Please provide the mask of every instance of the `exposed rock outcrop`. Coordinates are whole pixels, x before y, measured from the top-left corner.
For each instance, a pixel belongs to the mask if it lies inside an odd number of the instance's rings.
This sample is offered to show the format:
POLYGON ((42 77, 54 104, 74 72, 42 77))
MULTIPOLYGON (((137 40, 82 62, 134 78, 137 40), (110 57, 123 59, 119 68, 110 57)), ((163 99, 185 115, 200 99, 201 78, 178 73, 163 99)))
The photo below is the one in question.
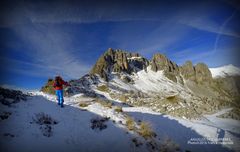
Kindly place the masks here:
POLYGON ((198 63, 195 67, 196 75, 196 79, 197 83, 208 83, 212 81, 212 75, 207 65, 203 63, 198 63))
POLYGON ((98 60, 90 72, 90 74, 98 74, 106 81, 108 81, 110 77, 109 74, 112 72, 117 72, 119 73, 124 72, 130 74, 133 72, 137 72, 137 71, 145 69, 148 66, 149 62, 148 60, 142 57, 137 53, 130 53, 120 50, 114 50, 111 48, 109 48, 98 60))
POLYGON ((203 63, 199 63, 194 66, 193 65, 191 61, 187 61, 184 65, 180 67, 180 71, 181 75, 185 78, 184 79, 196 82, 196 83, 201 84, 208 83, 212 81, 212 75, 207 65, 203 63))
POLYGON ((4 105, 11 106, 11 104, 17 103, 21 101, 21 100, 25 100, 23 101, 27 100, 27 96, 29 96, 20 91, 16 90, 12 90, 0 87, 0 103, 2 103, 4 105))
POLYGON ((53 87, 54 80, 51 78, 49 78, 46 84, 42 87, 40 91, 51 94, 55 94, 55 91, 53 87))
POLYGON ((171 80, 175 82, 178 82, 183 83, 183 82, 179 74, 179 69, 178 65, 170 60, 164 55, 158 53, 154 55, 152 59, 151 65, 151 69, 156 72, 162 70, 164 71, 164 75, 171 80))
POLYGON ((219 92, 219 95, 223 95, 232 97, 236 97, 236 101, 237 105, 239 105, 238 107, 240 107, 239 97, 240 97, 240 76, 229 76, 227 77, 222 77, 216 78, 213 80, 212 87, 215 90, 219 92))
POLYGON ((185 79, 193 81, 196 81, 196 74, 195 69, 191 61, 187 61, 185 64, 180 67, 180 72, 185 79))
POLYGON ((156 71, 163 70, 169 72, 176 73, 174 74, 179 74, 179 69, 177 64, 171 61, 164 55, 158 53, 153 56, 151 66, 152 66, 151 69, 156 72, 156 71))

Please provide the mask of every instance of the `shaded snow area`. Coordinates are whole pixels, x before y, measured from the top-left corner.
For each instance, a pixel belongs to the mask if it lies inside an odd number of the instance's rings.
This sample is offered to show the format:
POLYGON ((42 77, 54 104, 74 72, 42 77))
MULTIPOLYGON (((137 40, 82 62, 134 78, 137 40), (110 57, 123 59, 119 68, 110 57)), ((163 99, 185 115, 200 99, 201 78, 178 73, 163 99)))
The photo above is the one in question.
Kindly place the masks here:
POLYGON ((222 77, 231 76, 240 75, 240 69, 237 67, 230 64, 231 65, 228 65, 220 67, 214 68, 210 68, 210 70, 212 74, 212 75, 214 78, 218 77, 222 77))
MULTIPOLYGON (((97 114, 86 110, 79 109, 76 105, 69 106, 68 104, 73 104, 74 100, 65 99, 65 108, 60 107, 54 102, 50 100, 55 97, 47 95, 45 96, 37 96, 29 97, 28 101, 21 102, 10 107, 0 105, 1 113, 8 112, 12 114, 8 118, 0 121, 1 148, 6 152, 9 151, 13 152, 28 151, 60 151, 69 152, 76 151, 93 152, 97 151, 101 152, 114 151, 112 152, 130 151, 131 145, 131 135, 126 134, 126 130, 120 127, 109 120, 103 123, 108 127, 105 129, 101 130, 97 128, 91 129, 92 125, 91 120, 104 118, 97 114), (40 116, 46 117, 46 121, 41 124, 36 121, 40 116), (56 124, 49 122, 49 118, 55 121, 56 124), (46 97, 49 97, 49 101, 46 97)), ((94 107, 98 109, 100 108, 94 107)))
POLYGON ((73 152, 150 152, 165 150, 172 151, 210 152, 214 151, 218 152, 239 151, 240 126, 238 121, 227 119, 217 118, 217 116, 231 109, 226 109, 213 115, 207 115, 198 120, 190 120, 178 118, 151 111, 149 108, 124 106, 119 102, 113 102, 113 105, 109 107, 98 102, 96 98, 92 98, 86 97, 81 94, 77 94, 71 97, 65 97, 65 108, 58 107, 55 96, 46 94, 41 92, 31 92, 31 96, 28 96, 26 101, 22 101, 8 106, 0 104, 1 111, 0 112, 1 117, 0 122, 0 133, 1 139, 0 143, 1 151, 8 152, 35 152, 42 151, 73 152), (153 140, 143 138, 138 132, 129 129, 126 124, 130 116, 133 119, 138 129, 139 123, 144 122, 148 123, 156 135, 153 140), (190 140, 203 140, 207 142, 220 138, 229 138, 232 142, 224 145, 218 144, 193 144, 190 140), (122 111, 118 112, 115 109, 116 106, 122 106, 122 111), (177 148, 166 150, 166 146, 172 147, 173 143, 177 148), (166 145, 162 144, 166 140, 166 145), (157 148, 159 142, 161 146, 157 148))
POLYGON ((126 107, 122 110, 135 118, 142 121, 146 121, 150 123, 160 138, 169 138, 173 140, 180 145, 183 149, 193 151, 205 152, 236 151, 240 151, 240 125, 239 121, 234 120, 230 119, 224 119, 215 117, 221 113, 225 113, 230 109, 224 109, 219 113, 211 115, 207 115, 199 120, 189 120, 180 118, 176 118, 168 115, 163 115, 159 113, 155 112, 150 109, 142 107, 126 107), (222 139, 226 140, 223 146, 219 144, 213 144, 218 139, 222 139), (201 142, 203 144, 193 144, 201 142))

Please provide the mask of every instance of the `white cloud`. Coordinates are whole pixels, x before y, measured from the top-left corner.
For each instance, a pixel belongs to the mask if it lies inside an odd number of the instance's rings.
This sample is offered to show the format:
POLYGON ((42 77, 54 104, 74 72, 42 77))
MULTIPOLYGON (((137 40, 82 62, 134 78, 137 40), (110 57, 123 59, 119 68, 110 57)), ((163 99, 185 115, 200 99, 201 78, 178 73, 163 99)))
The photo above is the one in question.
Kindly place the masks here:
MULTIPOLYGON (((230 15, 232 16, 230 16, 224 21, 219 30, 219 32, 216 38, 214 45, 214 50, 216 53, 217 49, 219 40, 221 35, 226 33, 224 32, 227 24, 231 21, 237 12, 237 10, 236 10, 230 15)), ((239 33, 237 36, 236 34, 236 37, 240 38, 240 37, 239 33)), ((235 37, 235 34, 234 35, 235 37)))
POLYGON ((179 44, 179 41, 184 39, 188 33, 190 29, 186 27, 168 20, 169 21, 147 22, 140 22, 120 23, 114 26, 111 31, 109 35, 108 40, 121 49, 132 50, 137 52, 144 56, 151 57, 152 54, 157 52, 164 53, 168 52, 170 48, 171 48, 179 44), (141 24, 141 26, 138 25, 141 24))
POLYGON ((227 44, 222 44, 218 47, 217 52, 214 48, 214 47, 211 48, 204 45, 200 45, 188 48, 177 52, 173 54, 172 53, 173 61, 174 61, 180 65, 184 64, 187 60, 189 60, 196 64, 196 63, 201 62, 202 62, 206 63, 209 67, 220 66, 228 64, 231 64, 238 65, 238 56, 234 53, 236 53, 236 46, 231 45, 226 43, 227 44))
POLYGON ((238 24, 237 23, 239 19, 238 15, 240 14, 239 10, 235 8, 231 8, 232 12, 229 16, 226 16, 227 13, 229 13, 229 7, 223 5, 227 8, 223 9, 225 7, 215 7, 211 5, 205 5, 206 7, 198 11, 192 11, 192 12, 187 10, 182 12, 175 17, 175 20, 180 23, 191 27, 200 30, 218 34, 240 38, 240 31, 235 28, 233 28, 230 26, 225 26, 223 29, 222 27, 225 23, 227 21, 232 23, 232 25, 238 24), (220 18, 221 20, 218 19, 220 18))
POLYGON ((24 42, 29 47, 31 51, 25 50, 24 53, 30 57, 31 63, 23 62, 19 63, 23 65, 30 68, 27 70, 22 67, 17 66, 15 67, 19 69, 15 69, 16 72, 23 73, 25 72, 36 76, 42 76, 52 74, 60 74, 65 76, 69 78, 78 78, 84 74, 86 74, 90 68, 90 66, 85 64, 84 61, 80 61, 77 54, 71 53, 75 51, 74 50, 71 40, 72 36, 56 27, 52 26, 48 26, 33 24, 26 24, 28 25, 14 27, 14 29, 17 34, 24 42))
POLYGON ((240 38, 240 33, 237 32, 230 28, 223 28, 225 29, 221 30, 221 25, 219 25, 216 23, 210 20, 196 19, 191 19, 193 20, 184 21, 180 21, 180 23, 184 24, 197 29, 200 30, 209 32, 213 33, 220 34, 228 36, 237 37, 235 38, 240 38))
MULTIPOLYGON (((144 55, 149 54, 155 51, 168 51, 164 49, 173 47, 178 41, 184 39, 189 29, 186 28, 190 27, 209 32, 231 36, 239 38, 240 34, 229 27, 225 26, 222 29, 222 24, 217 23, 208 16, 212 16, 212 10, 217 9, 216 11, 225 11, 218 8, 205 2, 201 3, 185 5, 183 2, 180 6, 175 7, 170 3, 165 2, 157 3, 163 5, 153 5, 156 3, 146 3, 146 5, 141 5, 140 1, 137 5, 129 5, 125 2, 97 3, 97 4, 86 1, 80 3, 76 1, 71 3, 61 2, 49 2, 39 1, 34 3, 26 2, 17 2, 5 11, 4 22, 2 22, 1 26, 10 27, 29 45, 34 52, 25 52, 34 59, 36 70, 29 71, 33 74, 43 73, 43 75, 47 73, 60 73, 72 78, 78 77, 88 71, 90 67, 76 57, 72 45, 72 36, 70 35, 62 29, 57 29, 57 24, 67 23, 72 24, 103 22, 112 21, 116 22, 135 21, 161 21, 160 27, 157 29, 153 29, 151 33, 146 33, 143 42, 141 38, 137 39, 135 34, 132 32, 132 39, 130 33, 135 29, 126 29, 126 33, 123 33, 123 28, 113 30, 108 40, 114 40, 120 48, 132 48, 144 55), (185 28, 180 27, 179 23, 187 25, 185 28), (116 37, 116 35, 126 35, 122 37, 116 37), (40 72, 36 71, 40 69, 42 70, 40 72)), ((19 72, 23 72, 24 69, 15 69, 19 72)), ((218 40, 216 40, 216 45, 218 40)))
POLYGON ((100 1, 97 0, 93 1, 37 1, 32 2, 28 1, 16 1, 13 5, 13 3, 8 2, 0 15, 0 20, 3 21, 0 25, 3 27, 10 27, 15 25, 19 25, 27 23, 46 23, 53 24, 70 23, 68 24, 77 23, 90 23, 110 21, 115 22, 139 20, 151 21, 154 20, 159 20, 160 15, 159 17, 156 13, 154 16, 149 16, 155 14, 148 8, 156 9, 157 5, 153 5, 158 1, 152 2, 147 2, 147 4, 154 4, 152 5, 146 6, 144 1, 137 3, 141 5, 136 5, 136 1, 132 1, 127 2, 121 1, 100 1))
MULTIPOLYGON (((193 3, 194 2, 184 1, 182 2, 172 1, 178 5, 173 7, 173 4, 169 2, 152 1, 148 2, 142 1, 135 5, 134 1, 130 2, 114 1, 116 2, 106 1, 101 2, 97 1, 71 1, 69 2, 65 1, 61 2, 55 1, 39 1, 37 2, 16 2, 13 6, 12 3, 8 4, 9 9, 4 11, 1 16, 2 20, 1 26, 10 26, 19 25, 27 23, 59 24, 64 23, 76 24, 83 23, 108 22, 110 21, 115 22, 138 21, 158 21, 179 23, 201 30, 219 34, 222 34, 239 38, 240 37, 240 33, 229 27, 226 27, 221 31, 221 24, 217 23, 213 18, 223 15, 220 13, 227 11, 230 6, 225 2, 215 2, 201 1, 193 3)), ((239 10, 235 12, 239 15, 239 10)))

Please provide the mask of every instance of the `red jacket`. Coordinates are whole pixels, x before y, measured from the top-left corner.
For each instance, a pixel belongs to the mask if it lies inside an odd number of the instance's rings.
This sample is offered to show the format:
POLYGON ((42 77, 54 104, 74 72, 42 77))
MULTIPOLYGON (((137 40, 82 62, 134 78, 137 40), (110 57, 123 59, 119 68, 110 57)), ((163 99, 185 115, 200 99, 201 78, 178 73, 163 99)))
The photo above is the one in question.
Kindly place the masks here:
POLYGON ((55 90, 62 90, 63 89, 63 85, 67 85, 65 86, 70 85, 68 83, 63 80, 59 80, 60 82, 57 86, 57 82, 55 80, 53 86, 55 90))

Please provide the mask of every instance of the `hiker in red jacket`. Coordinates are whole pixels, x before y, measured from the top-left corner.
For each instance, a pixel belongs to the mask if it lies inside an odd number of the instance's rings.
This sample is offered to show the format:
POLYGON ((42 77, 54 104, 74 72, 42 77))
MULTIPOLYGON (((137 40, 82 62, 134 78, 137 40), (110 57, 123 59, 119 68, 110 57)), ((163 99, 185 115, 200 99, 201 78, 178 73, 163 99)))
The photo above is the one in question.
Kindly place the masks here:
POLYGON ((58 105, 62 105, 60 106, 63 107, 64 98, 63 97, 63 85, 68 86, 70 86, 68 83, 63 80, 60 76, 56 76, 55 79, 53 86, 56 92, 57 99, 58 101, 58 105))

